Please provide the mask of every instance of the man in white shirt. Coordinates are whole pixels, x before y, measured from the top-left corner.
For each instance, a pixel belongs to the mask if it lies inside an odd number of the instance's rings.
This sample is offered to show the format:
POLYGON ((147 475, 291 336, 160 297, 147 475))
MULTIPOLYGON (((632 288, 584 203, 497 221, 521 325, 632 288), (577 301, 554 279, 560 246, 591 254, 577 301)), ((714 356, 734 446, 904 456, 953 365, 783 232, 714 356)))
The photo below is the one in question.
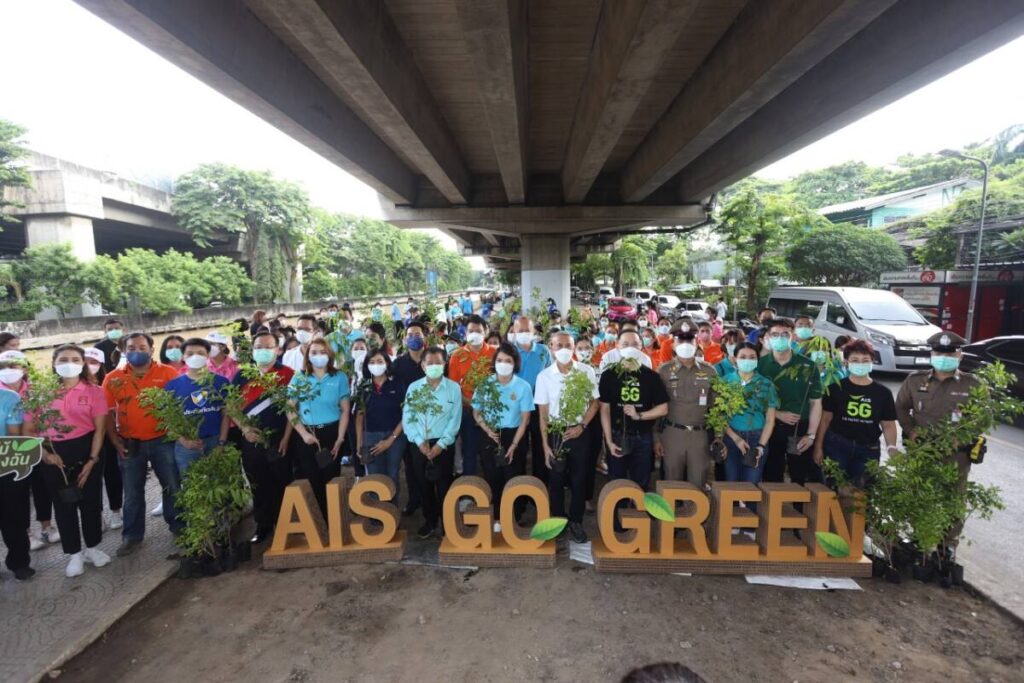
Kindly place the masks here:
POLYGON ((315 337, 318 330, 315 317, 309 314, 299 316, 296 326, 296 338, 301 345, 289 350, 284 353, 281 360, 282 364, 297 373, 303 372, 304 356, 309 344, 315 337))
POLYGON ((573 361, 574 345, 572 337, 566 331, 553 334, 550 343, 556 362, 540 372, 537 377, 534 399, 537 406, 541 430, 546 436, 549 422, 562 416, 571 425, 564 432, 559 454, 554 452, 550 439, 544 438, 545 461, 550 470, 548 484, 553 516, 565 515, 564 492, 565 477, 569 478, 571 497, 568 531, 574 543, 586 543, 588 538, 582 524, 586 498, 587 468, 590 461, 588 449, 594 447, 586 435, 586 428, 598 413, 598 386, 594 370, 588 365, 573 361), (590 400, 575 416, 561 415, 563 388, 571 372, 582 372, 591 385, 590 400))
POLYGON ((720 297, 716 305, 717 318, 724 323, 726 319, 727 310, 727 306, 725 302, 724 297, 720 297))

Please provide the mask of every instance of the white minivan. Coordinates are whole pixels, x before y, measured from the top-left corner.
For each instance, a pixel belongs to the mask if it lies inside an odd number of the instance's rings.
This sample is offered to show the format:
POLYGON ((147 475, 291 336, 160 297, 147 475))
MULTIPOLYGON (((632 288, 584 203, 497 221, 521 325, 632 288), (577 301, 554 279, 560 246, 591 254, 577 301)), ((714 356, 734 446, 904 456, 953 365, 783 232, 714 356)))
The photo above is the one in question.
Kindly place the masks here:
POLYGON ((657 295, 654 289, 644 289, 638 288, 636 289, 630 289, 625 292, 625 297, 629 302, 635 306, 643 306, 646 311, 647 304, 657 295))
POLYGON ((794 318, 802 313, 814 316, 816 333, 834 342, 836 336, 845 335, 870 341, 875 348, 875 368, 880 371, 906 372, 930 367, 930 349, 926 340, 942 329, 926 321, 915 308, 895 293, 885 290, 850 287, 779 287, 772 291, 767 305, 775 309, 780 317, 794 318))
POLYGON ((598 288, 598 295, 608 297, 615 297, 616 295, 614 288, 607 286, 602 286, 598 288))

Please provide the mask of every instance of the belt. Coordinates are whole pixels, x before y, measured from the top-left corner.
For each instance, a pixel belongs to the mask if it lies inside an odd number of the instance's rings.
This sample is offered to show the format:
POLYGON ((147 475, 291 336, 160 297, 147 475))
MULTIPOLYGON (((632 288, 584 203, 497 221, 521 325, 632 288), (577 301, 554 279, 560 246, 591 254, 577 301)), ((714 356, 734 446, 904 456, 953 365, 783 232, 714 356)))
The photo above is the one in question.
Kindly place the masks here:
POLYGON ((313 425, 306 425, 307 428, 317 430, 325 428, 332 425, 338 424, 339 421, 331 421, 331 422, 313 425))
POLYGON ((706 429, 705 425, 687 425, 673 422, 666 419, 664 423, 668 426, 687 431, 703 431, 706 429))

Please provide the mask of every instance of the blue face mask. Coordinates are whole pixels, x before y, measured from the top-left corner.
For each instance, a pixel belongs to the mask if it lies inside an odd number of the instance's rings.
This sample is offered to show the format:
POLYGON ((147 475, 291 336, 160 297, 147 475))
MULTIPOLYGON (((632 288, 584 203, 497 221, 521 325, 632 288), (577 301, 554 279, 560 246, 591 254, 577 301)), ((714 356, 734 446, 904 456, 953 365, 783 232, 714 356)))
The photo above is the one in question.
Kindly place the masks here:
POLYGON ((872 367, 872 363, 849 363, 848 366, 849 371, 852 376, 862 377, 866 377, 871 373, 872 367))
POLYGON ((418 336, 411 336, 407 338, 406 343, 407 348, 412 351, 418 351, 424 348, 424 341, 422 337, 418 336))
POLYGON ((172 362, 176 362, 181 360, 183 355, 180 348, 171 348, 166 350, 165 354, 168 360, 172 362))
POLYGON ((309 355, 309 361, 312 367, 319 369, 325 368, 328 363, 328 355, 309 355))
POLYGON ((262 366, 269 364, 275 360, 277 353, 275 349, 267 349, 259 348, 257 349, 253 349, 252 354, 253 359, 256 364, 262 366))
POLYGON ((932 366, 936 371, 941 372, 948 373, 956 371, 959 365, 959 360, 956 356, 932 355, 930 361, 932 366))
POLYGON ((749 359, 746 358, 742 359, 737 359, 736 363, 739 371, 743 373, 752 373, 757 369, 758 363, 758 359, 749 359))
POLYGON ((801 340, 805 340, 809 339, 813 336, 813 332, 812 328, 804 326, 796 327, 795 330, 796 336, 801 340))
POLYGON ((770 347, 773 352, 783 352, 791 347, 789 339, 776 337, 772 337, 768 339, 770 347))
POLYGON ((147 352, 137 351, 131 351, 126 354, 126 358, 129 364, 135 367, 142 367, 151 361, 151 354, 147 352))

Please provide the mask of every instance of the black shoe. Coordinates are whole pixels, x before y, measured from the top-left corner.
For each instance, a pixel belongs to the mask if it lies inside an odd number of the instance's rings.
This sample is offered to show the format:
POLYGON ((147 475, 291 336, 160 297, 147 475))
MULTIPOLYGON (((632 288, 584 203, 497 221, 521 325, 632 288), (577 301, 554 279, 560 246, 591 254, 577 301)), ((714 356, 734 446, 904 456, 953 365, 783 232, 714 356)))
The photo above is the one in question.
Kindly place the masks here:
POLYGON ((568 530, 572 541, 578 544, 582 544, 587 543, 589 539, 581 523, 575 522, 570 522, 568 526, 568 530))
POLYGON ((426 523, 417 531, 417 536, 421 539, 428 539, 434 534, 436 529, 435 526, 428 523, 426 523))
POLYGON ((28 580, 34 576, 36 572, 33 568, 27 566, 25 567, 13 570, 14 575, 17 580, 22 581, 28 580))
POLYGON ((263 528, 257 528, 256 532, 251 539, 251 544, 260 544, 264 542, 272 537, 272 530, 263 528))
POLYGON ((136 551, 141 544, 141 541, 124 540, 117 550, 116 552, 116 556, 123 557, 130 555, 136 551))
POLYGON ((417 512, 420 506, 409 505, 404 508, 402 512, 402 516, 411 516, 417 512))

